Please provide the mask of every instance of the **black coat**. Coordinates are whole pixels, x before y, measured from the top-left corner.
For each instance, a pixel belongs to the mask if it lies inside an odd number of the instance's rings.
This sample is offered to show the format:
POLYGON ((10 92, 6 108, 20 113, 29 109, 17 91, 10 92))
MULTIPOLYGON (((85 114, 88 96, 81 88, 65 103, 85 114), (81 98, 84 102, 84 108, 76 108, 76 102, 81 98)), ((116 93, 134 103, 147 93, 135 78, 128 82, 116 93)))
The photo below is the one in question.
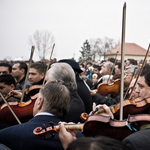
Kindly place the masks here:
POLYGON ((86 112, 87 113, 89 114, 92 110, 93 100, 92 102, 92 97, 89 90, 82 79, 77 75, 76 76, 77 90, 78 93, 84 103, 86 112))
POLYGON ((81 120, 80 116, 84 111, 85 113, 85 107, 83 102, 79 96, 77 92, 78 91, 70 91, 71 95, 71 99, 70 108, 68 114, 66 115, 62 118, 61 119, 62 121, 69 122, 75 122, 73 123, 83 122, 83 120, 81 120))

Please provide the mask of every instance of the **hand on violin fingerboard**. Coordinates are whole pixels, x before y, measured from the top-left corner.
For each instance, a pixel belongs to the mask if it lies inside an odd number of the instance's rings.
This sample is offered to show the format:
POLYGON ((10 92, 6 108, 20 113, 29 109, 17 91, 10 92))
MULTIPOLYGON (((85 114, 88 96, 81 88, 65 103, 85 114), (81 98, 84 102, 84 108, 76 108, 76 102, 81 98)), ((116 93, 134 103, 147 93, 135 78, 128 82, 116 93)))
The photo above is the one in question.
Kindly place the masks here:
POLYGON ((68 146, 72 141, 76 140, 76 134, 77 130, 66 130, 65 126, 64 125, 65 123, 64 122, 60 122, 59 127, 59 137, 64 149, 66 150, 68 146))
POLYGON ((90 90, 91 95, 94 96, 96 94, 96 90, 90 90))
MULTIPOLYGON (((100 109, 104 109, 104 111, 100 113, 100 114, 105 116, 110 116, 113 120, 114 116, 111 111, 110 109, 106 104, 102 105, 99 105, 95 106, 97 105, 93 103, 93 110, 97 109, 96 108, 100 109)), ((97 110, 96 114, 99 114, 99 112, 97 110)))
POLYGON ((22 97, 22 93, 20 91, 14 90, 12 92, 14 97, 17 98, 21 99, 20 98, 22 97))

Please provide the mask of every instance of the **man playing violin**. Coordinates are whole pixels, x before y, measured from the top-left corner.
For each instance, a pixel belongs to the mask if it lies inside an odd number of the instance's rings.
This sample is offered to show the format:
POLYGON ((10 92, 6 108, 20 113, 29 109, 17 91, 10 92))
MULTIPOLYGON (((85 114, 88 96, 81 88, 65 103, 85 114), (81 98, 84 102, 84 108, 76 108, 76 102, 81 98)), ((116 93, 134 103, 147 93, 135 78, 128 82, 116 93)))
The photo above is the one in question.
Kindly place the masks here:
POLYGON ((53 125, 58 125, 60 118, 67 114, 69 110, 70 106, 70 92, 62 82, 57 82, 53 81, 48 83, 43 87, 41 88, 33 109, 33 115, 34 115, 33 119, 28 122, 13 126, 0 130, 0 143, 1 143, 7 146, 12 150, 41 150, 47 150, 52 149, 63 150, 63 148, 58 136, 58 134, 56 134, 54 138, 50 138, 50 136, 47 136, 47 139, 40 138, 36 137, 33 133, 33 131, 36 127, 43 126, 44 123, 48 128, 50 126, 49 123, 51 121, 55 124, 53 125))
MULTIPOLYGON (((91 91, 91 95, 93 96, 93 102, 95 102, 97 104, 105 104, 109 106, 116 104, 120 102, 120 95, 118 95, 115 97, 114 97, 110 94, 106 97, 99 94, 94 91, 91 91)), ((133 65, 130 65, 132 66, 128 66, 125 70, 124 83, 124 84, 126 88, 124 88, 124 94, 126 93, 127 87, 128 85, 129 87, 130 82, 131 82, 135 67, 137 66, 133 65)), ((129 94, 127 92, 126 98, 128 98, 129 94)))
MULTIPOLYGON (((133 150, 148 150, 150 149, 149 145, 150 141, 150 124, 147 124, 140 127, 141 130, 132 134, 124 139, 123 142, 125 144, 133 150)), ((144 98, 145 100, 150 98, 150 65, 145 65, 143 68, 142 72, 141 73, 137 82, 137 86, 135 90, 135 92, 139 93, 139 95, 142 101, 144 98)))
POLYGON ((43 80, 45 76, 45 65, 41 62, 34 62, 36 63, 32 63, 29 70, 29 77, 28 75, 29 80, 32 85, 42 85, 43 84, 43 80))
MULTIPOLYGON (((26 75, 28 67, 27 66, 25 62, 15 62, 15 63, 12 67, 12 75, 16 78, 17 82, 17 86, 18 86, 20 90, 24 90, 23 89, 25 82, 26 75)), ((31 84, 27 79, 26 88, 26 89, 30 87, 31 85, 31 84)))
POLYGON ((91 89, 92 90, 98 89, 97 88, 97 86, 101 83, 103 82, 103 76, 108 75, 110 75, 113 68, 113 63, 109 61, 106 62, 102 65, 100 73, 102 76, 97 82, 97 83, 92 86, 91 89))
POLYGON ((136 87, 137 89, 137 85, 136 83, 134 90, 133 88, 134 84, 136 80, 136 78, 134 78, 131 82, 129 86, 129 94, 131 94, 131 95, 130 99, 134 101, 136 99, 139 97, 139 93, 135 91, 136 87), (130 93, 132 92, 132 94, 130 93), (133 90, 134 91, 132 91, 132 90, 133 90))
MULTIPOLYGON (((15 80, 11 74, 4 74, 0 75, 0 92, 2 93, 4 97, 8 97, 7 100, 9 102, 15 101, 19 101, 19 99, 13 97, 9 97, 8 95, 11 91, 15 89, 16 85, 16 84, 15 80)), ((5 103, 3 99, 1 97, 0 100, 0 106, 5 103)))
MULTIPOLYGON (((7 102, 19 102, 19 99, 17 98, 15 98, 9 94, 12 90, 14 90, 16 86, 16 82, 12 75, 10 74, 3 74, 1 75, 0 76, 0 91, 1 93, 5 98, 7 102)), ((6 128, 7 127, 11 125, 7 123, 6 123, 0 122, 0 129, 6 128)), ((0 106, 1 108, 4 103, 5 105, 4 99, 3 101, 2 97, 0 97, 0 106)))

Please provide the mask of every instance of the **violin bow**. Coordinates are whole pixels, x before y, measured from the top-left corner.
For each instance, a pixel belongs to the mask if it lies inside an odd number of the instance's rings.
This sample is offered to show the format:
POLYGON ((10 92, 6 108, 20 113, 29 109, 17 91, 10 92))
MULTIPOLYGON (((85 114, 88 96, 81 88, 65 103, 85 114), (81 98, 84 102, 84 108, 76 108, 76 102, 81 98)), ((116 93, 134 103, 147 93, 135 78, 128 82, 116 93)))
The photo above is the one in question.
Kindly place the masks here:
POLYGON ((125 44, 125 30, 126 16, 126 2, 125 2, 123 7, 123 11, 122 24, 122 35, 121 50, 121 79, 120 94, 120 121, 123 120, 123 96, 124 82, 124 58, 125 44))
POLYGON ((139 72, 137 76, 136 80, 134 84, 131 92, 129 96, 129 100, 131 98, 132 92, 133 92, 138 79, 141 73, 143 68, 148 54, 150 47, 150 42, 145 56, 145 57, 139 72))
POLYGON ((49 62, 47 66, 46 73, 45 71, 45 76, 43 82, 43 86, 44 86, 46 75, 49 68, 50 63, 53 52, 55 45, 55 44, 54 42, 52 49, 50 57, 49 62))
POLYGON ((1 97, 7 105, 9 109, 12 113, 13 115, 16 119, 19 124, 21 124, 20 120, 19 119, 16 114, 15 114, 13 110, 7 101, 4 97, 0 91, 0 95, 1 97))
POLYGON ((21 104, 23 102, 24 94, 25 91, 28 78, 30 66, 31 66, 32 59, 35 47, 36 46, 32 46, 31 51, 30 57, 29 64, 27 72, 25 81, 23 90, 22 95, 20 102, 21 104))
POLYGON ((116 63, 117 54, 120 52, 118 50, 115 55, 115 61, 113 65, 113 67, 110 75, 109 76, 108 80, 107 81, 107 83, 108 85, 108 82, 109 81, 111 76, 113 73, 114 68, 116 63))

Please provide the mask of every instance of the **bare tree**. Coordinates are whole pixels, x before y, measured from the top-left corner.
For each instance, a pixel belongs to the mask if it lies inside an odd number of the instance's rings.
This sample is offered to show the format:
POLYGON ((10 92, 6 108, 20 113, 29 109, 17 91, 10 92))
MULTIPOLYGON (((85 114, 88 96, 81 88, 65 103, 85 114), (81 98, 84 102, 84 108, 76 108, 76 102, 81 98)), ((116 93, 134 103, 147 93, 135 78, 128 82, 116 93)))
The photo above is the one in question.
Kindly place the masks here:
POLYGON ((31 45, 35 45, 35 49, 38 54, 38 55, 40 59, 41 61, 41 59, 45 59, 46 54, 49 53, 54 42, 54 38, 52 34, 50 33, 52 32, 44 31, 38 31, 40 30, 36 31, 32 36, 30 36, 29 40, 29 44, 31 45))
POLYGON ((121 43, 119 41, 117 42, 113 39, 106 37, 102 38, 104 39, 99 38, 95 39, 91 39, 90 42, 91 47, 91 51, 93 58, 94 61, 97 55, 99 58, 100 60, 101 58, 101 57, 105 55, 103 54, 110 50, 114 48, 121 43))
POLYGON ((91 39, 90 41, 91 47, 91 51, 93 60, 95 60, 98 54, 100 60, 100 58, 101 58, 103 54, 101 44, 102 46, 102 40, 99 38, 95 39, 91 39))

